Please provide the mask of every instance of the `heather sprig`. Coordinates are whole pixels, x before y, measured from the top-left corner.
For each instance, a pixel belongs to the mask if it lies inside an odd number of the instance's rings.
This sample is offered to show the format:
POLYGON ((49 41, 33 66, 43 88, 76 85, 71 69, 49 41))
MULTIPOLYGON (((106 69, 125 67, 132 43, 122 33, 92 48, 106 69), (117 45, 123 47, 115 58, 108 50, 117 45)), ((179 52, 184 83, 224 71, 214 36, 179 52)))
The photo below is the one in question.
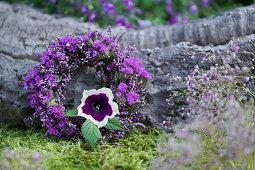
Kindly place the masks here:
MULTIPOLYGON (((134 47, 129 47, 125 53, 118 44, 118 37, 104 36, 98 31, 90 32, 83 35, 75 36, 68 36, 51 43, 43 54, 35 54, 41 58, 40 64, 35 67, 26 77, 24 84, 26 90, 30 89, 31 93, 28 97, 30 98, 30 106, 35 109, 34 118, 39 117, 43 124, 48 130, 45 135, 52 135, 61 136, 63 135, 80 137, 79 129, 82 123, 82 118, 70 118, 64 117, 64 113, 67 111, 62 103, 65 99, 64 90, 71 79, 71 76, 74 71, 81 66, 87 66, 95 68, 99 77, 105 76, 109 77, 110 87, 114 95, 119 108, 120 113, 118 117, 125 130, 133 127, 143 119, 144 117, 143 113, 139 112, 139 109, 145 105, 145 96, 148 83, 151 77, 148 72, 145 71, 142 62, 138 59, 132 58, 132 54, 135 49, 134 47), (133 72, 122 72, 123 69, 133 69, 133 72), (125 91, 123 88, 125 85, 125 91)), ((102 133, 111 137, 124 137, 124 131, 113 132, 105 129, 101 129, 102 133)))

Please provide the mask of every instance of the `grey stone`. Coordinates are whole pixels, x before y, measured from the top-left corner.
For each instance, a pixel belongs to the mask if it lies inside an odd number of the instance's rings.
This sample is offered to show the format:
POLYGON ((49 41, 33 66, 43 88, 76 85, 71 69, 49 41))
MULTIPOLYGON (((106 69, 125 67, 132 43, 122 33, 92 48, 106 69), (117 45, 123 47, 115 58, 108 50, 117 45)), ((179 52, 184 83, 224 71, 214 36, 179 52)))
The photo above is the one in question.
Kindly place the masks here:
POLYGON ((3 54, 0 54, 0 122, 10 126, 16 126, 24 127, 25 125, 23 121, 23 118, 30 115, 33 111, 29 106, 29 101, 27 97, 28 93, 24 90, 23 86, 24 76, 38 63, 28 59, 20 60, 14 59, 7 56, 3 54))
MULTIPOLYGON (((187 53, 191 50, 196 51, 215 51, 221 49, 227 49, 229 44, 212 47, 207 46, 203 47, 189 44, 191 43, 183 42, 164 48, 148 49, 135 52, 134 57, 140 58, 144 63, 147 70, 151 73, 153 80, 148 95, 148 106, 144 108, 144 112, 148 115, 148 124, 161 128, 160 124, 164 120, 169 120, 174 123, 185 121, 187 117, 181 114, 182 112, 182 107, 186 107, 185 100, 178 98, 168 105, 166 101, 169 97, 167 89, 169 87, 167 74, 171 74, 183 77, 187 76, 193 69, 197 63, 201 68, 208 69, 209 65, 204 65, 201 61, 203 56, 202 54, 196 55, 195 59, 189 58, 187 53)), ((19 124, 21 126, 30 126, 27 118, 26 117, 33 113, 29 107, 29 103, 27 97, 28 93, 23 88, 24 77, 34 65, 38 64, 37 62, 26 59, 23 60, 13 59, 5 55, 1 54, 0 59, 1 77, 0 86, 1 90, 0 95, 1 106, 0 113, 0 122, 11 125, 19 124)), ((86 89, 99 88, 103 86, 108 86, 107 81, 99 79, 95 74, 95 70, 90 68, 82 67, 73 75, 73 78, 67 88, 66 101, 66 105, 69 109, 79 104, 81 96, 82 89, 86 89)), ((251 52, 255 52, 255 47, 249 42, 251 41, 255 44, 255 34, 233 41, 236 43, 238 42, 241 48, 251 52)), ((252 62, 253 56, 248 54, 243 57, 245 61, 252 62)), ((249 85, 252 89, 255 89, 253 80, 249 85)))
MULTIPOLYGON (((170 77, 167 76, 168 74, 182 77, 183 78, 190 74, 194 69, 195 65, 197 65, 201 68, 205 69, 209 69, 209 65, 202 63, 203 54, 199 53, 195 54, 195 59, 191 59, 189 54, 188 54, 191 50, 197 52, 215 52, 219 50, 229 50, 230 43, 224 45, 214 46, 216 47, 191 45, 191 44, 187 42, 183 42, 165 48, 159 49, 149 49, 137 51, 134 56, 140 58, 145 64, 147 70, 152 74, 153 80, 150 88, 148 94, 148 100, 149 106, 144 108, 144 112, 147 113, 149 122, 154 126, 161 128, 163 127, 161 125, 164 120, 169 120, 173 123, 184 122, 187 120, 187 116, 183 114, 183 108, 187 107, 187 105, 184 98, 177 97, 171 101, 169 105, 167 104, 166 99, 169 99, 169 93, 167 90, 169 86, 168 81, 170 77)), ((241 54, 240 58, 244 61, 255 64, 254 58, 255 46, 255 34, 238 39, 233 40, 231 43, 238 44, 241 49, 247 51, 254 53, 252 54, 241 54)), ((255 90, 255 81, 251 80, 247 86, 253 91, 255 90)), ((255 71, 253 68, 253 75, 255 71)))
MULTIPOLYGON (((127 30, 123 27, 116 27, 111 29, 114 34, 124 32, 126 33, 121 42, 123 48, 135 44, 138 50, 147 48, 150 49, 158 47, 163 48, 184 41, 203 46, 211 44, 217 45, 226 43, 233 37, 243 36, 255 33, 255 5, 239 8, 219 15, 197 20, 182 24, 177 24, 169 26, 158 26, 152 27, 142 30, 127 30)), ((12 56, 12 58, 28 58, 36 61, 32 54, 33 48, 38 44, 45 44, 49 43, 58 37, 62 37, 70 34, 75 35, 82 34, 88 31, 93 31, 100 28, 94 24, 81 22, 77 19, 69 17, 61 17, 54 15, 50 15, 42 13, 38 9, 34 9, 28 6, 18 5, 10 5, 4 2, 0 2, 0 52, 12 56)))
MULTIPOLYGON (((202 64, 200 60, 202 56, 198 56, 195 60, 188 59, 186 54, 190 49, 205 50, 213 50, 225 48, 229 45, 213 47, 208 46, 202 47, 190 45, 189 43, 183 43, 175 44, 181 41, 190 41, 194 43, 205 45, 210 43, 215 44, 221 44, 229 41, 231 37, 244 35, 253 33, 255 28, 254 21, 254 5, 248 7, 240 8, 217 16, 199 20, 184 24, 169 26, 151 28, 144 30, 128 30, 122 42, 123 47, 134 44, 140 49, 147 48, 155 48, 138 51, 134 55, 144 61, 147 70, 152 74, 153 80, 149 93, 148 98, 149 107, 145 108, 145 111, 148 115, 150 123, 154 126, 160 127, 159 125, 163 120, 170 119, 174 122, 178 122, 185 119, 181 114, 180 110, 185 104, 182 99, 177 100, 169 106, 165 101, 168 97, 167 87, 168 87, 166 74, 170 73, 181 76, 188 75, 196 63, 202 64), (202 24, 207 24, 206 28, 200 28, 202 24)), ((33 57, 32 51, 35 45, 48 43, 59 37, 71 34, 81 34, 87 31, 93 31, 98 28, 96 25, 80 22, 76 19, 66 17, 64 18, 52 15, 44 14, 39 11, 26 6, 16 5, 10 5, 6 3, 0 2, 0 105, 0 122, 11 126, 28 127, 34 126, 29 117, 34 111, 29 106, 28 93, 23 88, 24 77, 34 66, 38 64, 38 58, 33 57)), ((107 86, 107 81, 97 78, 93 69, 81 68, 74 76, 67 89, 66 102, 67 108, 77 105, 81 89, 85 89, 98 88, 103 86, 107 86)), ((246 40, 240 40, 242 47, 250 50, 255 48, 246 40)), ((113 28, 113 33, 125 31, 125 28, 113 28)), ((244 38, 255 40, 254 34, 244 38)), ((38 50, 42 52, 46 49, 42 48, 38 50)))

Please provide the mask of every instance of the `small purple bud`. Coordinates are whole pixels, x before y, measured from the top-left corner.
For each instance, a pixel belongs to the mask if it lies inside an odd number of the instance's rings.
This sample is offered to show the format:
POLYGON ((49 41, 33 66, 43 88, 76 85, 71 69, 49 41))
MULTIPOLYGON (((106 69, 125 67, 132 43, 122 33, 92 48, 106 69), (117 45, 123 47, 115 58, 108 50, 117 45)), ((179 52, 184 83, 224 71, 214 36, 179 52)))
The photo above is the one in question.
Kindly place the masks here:
POLYGON ((248 83, 250 78, 246 76, 243 78, 243 81, 246 83, 248 83))
POLYGON ((189 9, 190 13, 197 13, 198 12, 198 8, 195 2, 190 2, 190 8, 189 9))
POLYGON ((236 45, 232 47, 232 49, 234 52, 238 52, 240 48, 240 47, 236 45))
POLYGON ((202 0, 201 3, 201 4, 203 7, 207 7, 211 0, 202 0))

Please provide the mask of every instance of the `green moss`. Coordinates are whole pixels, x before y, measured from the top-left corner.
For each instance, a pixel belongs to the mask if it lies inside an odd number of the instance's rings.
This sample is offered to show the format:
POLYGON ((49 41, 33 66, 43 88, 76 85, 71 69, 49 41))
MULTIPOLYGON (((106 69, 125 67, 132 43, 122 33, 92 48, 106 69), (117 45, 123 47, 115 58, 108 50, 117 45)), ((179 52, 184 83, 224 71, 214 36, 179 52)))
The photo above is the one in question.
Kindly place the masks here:
POLYGON ((46 165, 51 169, 126 169, 150 169, 152 158, 158 154, 157 147, 160 137, 164 136, 164 132, 153 129, 132 131, 126 139, 119 139, 120 147, 113 143, 97 145, 93 151, 88 144, 82 141, 74 139, 66 140, 62 140, 56 137, 44 137, 44 131, 28 130, 24 131, 16 129, 9 129, 0 125, 0 153, 3 153, 4 148, 8 148, 13 149, 20 153, 22 152, 22 148, 27 148, 31 153, 38 152, 48 154, 47 159, 44 163, 46 165))
MULTIPOLYGON (((73 169, 88 169, 92 170, 97 169, 151 169, 151 160, 159 155, 157 148, 159 143, 166 144, 166 138, 163 132, 155 129, 137 130, 130 133, 127 138, 119 140, 120 147, 113 143, 108 143, 101 145, 97 145, 94 150, 85 142, 75 139, 65 140, 50 136, 44 137, 45 131, 27 130, 26 131, 15 129, 9 129, 6 127, 0 126, 0 154, 1 156, 5 148, 13 149, 22 155, 22 149, 27 148, 30 153, 40 152, 46 154, 47 156, 43 162, 49 169, 62 169, 66 170, 73 169)), ((203 134, 201 138, 202 145, 204 149, 193 164, 188 168, 200 170, 207 168, 209 170, 229 168, 230 169, 246 165, 241 169, 255 169, 255 160, 254 162, 255 153, 251 154, 248 156, 243 156, 238 160, 221 160, 219 156, 219 150, 222 146, 216 139, 220 137, 215 134, 211 136, 203 134), (217 157, 221 161, 216 164, 212 158, 213 157, 217 157)))

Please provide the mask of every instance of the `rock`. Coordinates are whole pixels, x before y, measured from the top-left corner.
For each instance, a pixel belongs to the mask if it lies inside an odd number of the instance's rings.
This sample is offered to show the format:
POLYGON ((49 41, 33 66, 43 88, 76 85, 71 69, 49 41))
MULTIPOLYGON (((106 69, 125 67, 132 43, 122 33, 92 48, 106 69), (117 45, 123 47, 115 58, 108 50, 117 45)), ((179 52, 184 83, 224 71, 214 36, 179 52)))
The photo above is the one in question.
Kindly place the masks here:
POLYGON ((13 59, 3 54, 0 54, 0 122, 10 126, 14 126, 16 125, 20 127, 24 127, 25 125, 23 121, 23 118, 30 115, 34 112, 29 106, 28 93, 24 90, 23 86, 24 76, 38 63, 34 61, 26 59, 22 60, 13 59))
MULTIPOLYGON (((164 48, 147 49, 135 52, 134 57, 137 57, 143 60, 147 70, 151 73, 153 79, 148 96, 148 105, 144 110, 148 117, 149 122, 146 122, 161 129, 160 123, 164 120, 169 120, 174 123, 185 121, 186 117, 181 114, 182 107, 185 107, 185 103, 183 99, 177 99, 168 105, 166 101, 169 97, 167 89, 169 87, 167 74, 172 74, 178 76, 184 77, 190 74, 196 64, 198 64, 200 68, 208 69, 209 67, 201 62, 203 56, 202 54, 196 55, 195 59, 189 58, 187 53, 191 50, 196 51, 215 51, 221 49, 227 49, 229 44, 212 47, 208 46, 203 47, 189 44, 191 43, 184 42, 164 48)), ((27 118, 23 119, 25 117, 33 113, 28 104, 29 103, 27 97, 28 93, 23 88, 24 76, 38 63, 34 61, 26 59, 22 60, 14 59, 2 54, 0 56, 0 69, 1 77, 0 86, 1 90, 0 97, 1 104, 0 113, 0 122, 11 125, 19 124, 21 126, 28 125, 27 118)), ((74 106, 79 104, 79 100, 77 96, 81 95, 81 90, 84 89, 101 88, 104 81, 100 80, 95 76, 95 72, 93 69, 81 68, 74 75, 72 80, 67 88, 66 103, 67 107, 71 108, 74 106)), ((251 52, 255 52, 255 47, 249 42, 251 41, 255 43, 255 34, 233 41, 234 43, 238 43, 241 48, 251 52)), ((251 59, 255 57, 251 55, 249 56, 245 56, 244 59, 249 62, 255 62, 251 59)), ((255 90, 254 82, 248 86, 255 90)), ((105 85, 107 86, 107 80, 105 85)))
MULTIPOLYGON (((174 122, 178 122, 186 118, 178 112, 184 104, 182 100, 177 100, 169 106, 165 101, 168 97, 167 87, 168 87, 166 74, 171 73, 182 76, 182 77, 190 73, 196 63, 202 64, 200 60, 202 56, 198 56, 195 60, 188 59, 186 54, 190 49, 205 50, 210 50, 226 48, 228 44, 216 47, 204 46, 206 47, 193 46, 188 43, 176 43, 186 40, 199 44, 206 44, 211 43, 216 44, 220 44, 224 43, 234 36, 239 36, 253 33, 255 28, 254 21, 254 6, 250 6, 231 11, 218 16, 178 25, 151 28, 144 30, 128 30, 121 44, 125 47, 135 43, 139 49, 148 48, 154 48, 138 51, 134 55, 143 60, 148 70, 152 75, 153 79, 152 86, 149 92, 148 99, 150 107, 145 108, 145 111, 148 115, 151 124, 158 127, 162 121, 170 118, 174 122), (202 23, 208 23, 208 29, 200 28, 202 23), (193 29, 197 31, 197 34, 189 32, 193 29), (222 25, 223 21, 228 24, 222 25), (155 48, 153 47, 165 47, 163 48, 155 48), (175 43, 176 45, 167 46, 175 43)), ((56 38, 72 34, 81 34, 87 31, 93 31, 98 28, 96 25, 80 22, 76 19, 67 17, 63 18, 53 15, 48 15, 26 6, 18 5, 10 5, 6 3, 0 2, 0 96, 0 122, 11 126, 28 127, 33 127, 32 123, 28 117, 34 112, 29 106, 29 102, 27 97, 28 93, 23 88, 24 77, 34 66, 38 64, 38 58, 33 57, 32 51, 35 45, 48 43, 52 41, 56 38)), ((82 73, 87 74, 75 74, 67 89, 66 102, 68 108, 78 103, 77 94, 81 94, 80 89, 88 89, 102 87, 102 81, 97 78, 93 69, 81 68, 82 73)), ((241 40, 241 46, 249 50, 254 49, 247 40, 241 40)), ((113 32, 123 31, 125 28, 113 28, 113 32)), ((255 40, 255 36, 252 35, 244 38, 255 40)), ((42 52, 46 49, 42 48, 38 50, 42 52)))
POLYGON ((93 31, 98 28, 95 24, 84 23, 80 22, 75 19, 67 17, 65 18, 60 18, 56 16, 52 15, 44 14, 41 12, 30 7, 21 5, 10 5, 4 2, 0 2, 0 49, 0 53, 10 56, 15 59, 25 59, 38 60, 33 55, 33 51, 34 47, 38 44, 47 44, 53 41, 57 38, 72 34, 74 35, 81 34, 89 31, 93 31))
POLYGON ((227 12, 222 13, 219 15, 197 20, 182 24, 176 24, 169 26, 159 26, 137 31, 131 30, 127 32, 125 37, 123 46, 126 47, 131 44, 135 44, 138 49, 150 49, 158 47, 162 48, 171 45, 181 42, 191 42, 191 43, 203 46, 211 44, 215 45, 226 44, 230 39, 234 37, 238 37, 248 35, 255 33, 255 5, 251 5, 246 7, 238 8, 234 10, 227 12))
POLYGON ((93 68, 84 66, 75 71, 70 82, 69 83, 67 87, 67 92, 65 95, 66 100, 65 98, 64 104, 68 110, 73 108, 79 106, 81 102, 82 94, 84 90, 85 89, 89 90, 94 89, 99 89, 103 87, 110 87, 109 83, 107 80, 107 78, 99 79, 97 75, 96 70, 93 68))
MULTIPOLYGON (((169 99, 169 93, 167 90, 169 86, 168 81, 169 79, 168 74, 182 77, 183 78, 190 74, 194 70, 194 66, 197 65, 201 68, 205 69, 209 69, 209 65, 202 63, 203 54, 196 54, 195 59, 191 59, 188 54, 191 50, 197 52, 202 52, 200 51, 209 52, 207 51, 215 52, 218 50, 225 50, 229 49, 230 42, 229 44, 212 47, 208 46, 202 46, 192 45, 186 42, 182 42, 165 48, 148 49, 139 51, 136 52, 134 56, 139 58, 143 61, 145 65, 147 70, 152 74, 153 81, 150 89, 148 93, 148 100, 149 106, 145 107, 144 112, 147 113, 149 122, 154 126, 162 129, 161 125, 164 120, 170 120, 171 123, 176 124, 174 123, 184 122, 188 118, 183 114, 182 108, 185 108, 187 105, 184 98, 179 98, 173 99, 169 105, 167 104, 166 99, 169 99)), ((235 40, 231 43, 237 44, 241 49, 254 53, 252 54, 242 54, 241 59, 246 62, 255 64, 254 58, 255 46, 255 34, 248 36, 235 40)), ((247 85, 254 93, 255 89, 255 81, 253 80, 247 85)))
MULTIPOLYGON (((217 45, 227 43, 231 38, 236 37, 243 36, 255 33, 255 5, 251 5, 220 14, 220 15, 189 22, 184 24, 177 24, 169 26, 161 26, 153 27, 142 30, 126 30, 125 28, 121 27, 112 28, 112 32, 115 33, 125 32, 126 33, 121 43, 124 48, 131 45, 136 45, 138 50, 147 48, 150 49, 158 47, 163 48, 184 41, 203 46, 211 44, 217 45)), ((49 43, 58 37, 62 37, 70 34, 75 35, 82 34, 88 31, 93 31, 100 28, 97 25, 89 23, 85 23, 78 21, 78 19, 67 17, 61 17, 54 15, 48 15, 30 7, 16 4, 17 5, 10 5, 0 1, 0 52, 12 56, 12 58, 29 58, 34 60, 32 53, 34 47, 38 44, 45 44, 49 43)))

